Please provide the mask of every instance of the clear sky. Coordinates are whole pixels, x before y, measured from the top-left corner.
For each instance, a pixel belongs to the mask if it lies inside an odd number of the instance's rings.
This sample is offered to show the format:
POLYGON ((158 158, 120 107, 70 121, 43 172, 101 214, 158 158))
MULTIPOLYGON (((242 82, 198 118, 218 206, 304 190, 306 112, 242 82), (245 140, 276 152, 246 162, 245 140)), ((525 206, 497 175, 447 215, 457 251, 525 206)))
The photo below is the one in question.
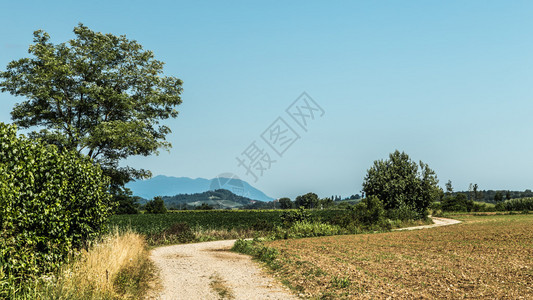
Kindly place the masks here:
MULTIPOLYGON (((0 68, 4 69, 9 61, 26 56, 33 30, 45 29, 55 42, 63 42, 74 37, 72 30, 80 21, 93 30, 134 38, 166 63, 165 74, 179 77, 185 82, 179 118, 166 122, 174 132, 167 137, 174 144, 172 149, 157 156, 128 159, 127 164, 152 170, 155 175, 213 178, 223 172, 235 173, 272 197, 294 196, 312 191, 322 196, 358 194, 367 170, 375 160, 384 158, 396 149, 407 152, 414 160, 422 160, 435 170, 442 186, 450 178, 458 191, 467 189, 469 183, 477 183, 481 189, 506 189, 521 190, 532 188, 533 150, 533 1, 148 1, 2 1, 0 16, 0 68), (262 140, 261 135, 280 116, 300 137, 280 157, 262 140), (276 162, 255 181, 236 160, 254 142, 276 162), (284 111, 305 91, 325 111, 308 122, 306 132, 284 111)), ((0 96, 0 122, 11 122, 9 113, 14 103, 24 100, 2 92, 0 96)))

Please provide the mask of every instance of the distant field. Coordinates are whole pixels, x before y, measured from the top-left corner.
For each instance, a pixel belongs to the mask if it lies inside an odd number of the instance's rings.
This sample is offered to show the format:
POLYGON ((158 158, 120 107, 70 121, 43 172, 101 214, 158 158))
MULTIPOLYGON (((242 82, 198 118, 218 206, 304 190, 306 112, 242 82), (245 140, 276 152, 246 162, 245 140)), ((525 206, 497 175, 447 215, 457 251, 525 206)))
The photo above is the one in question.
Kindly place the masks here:
MULTIPOLYGON (((151 214, 119 215, 112 216, 111 221, 111 226, 117 226, 120 228, 130 228, 136 232, 144 234, 149 234, 158 233, 168 228, 174 224, 183 222, 188 224, 191 228, 216 229, 222 229, 226 230, 237 229, 249 229, 251 228, 260 229, 266 225, 271 226, 281 225, 281 220, 280 216, 284 210, 212 210, 208 211, 177 211, 164 214, 155 215, 151 214)), ((316 218, 326 221, 346 211, 340 210, 313 210, 309 212, 316 218)))
POLYGON ((445 298, 449 299, 470 298, 488 299, 503 298, 533 298, 533 215, 516 215, 456 216, 465 223, 451 226, 421 230, 383 233, 273 241, 265 244, 280 251, 277 262, 281 267, 275 271, 286 284, 306 296, 318 299, 357 298, 419 298, 426 299, 445 298))

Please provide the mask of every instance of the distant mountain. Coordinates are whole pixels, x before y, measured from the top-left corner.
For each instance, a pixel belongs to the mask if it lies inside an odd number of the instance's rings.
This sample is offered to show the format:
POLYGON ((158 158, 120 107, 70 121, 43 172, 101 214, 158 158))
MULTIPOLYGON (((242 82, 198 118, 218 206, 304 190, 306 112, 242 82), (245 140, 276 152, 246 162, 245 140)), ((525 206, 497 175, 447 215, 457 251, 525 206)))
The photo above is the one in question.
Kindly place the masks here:
POLYGON ((259 202, 256 200, 252 200, 248 198, 236 195, 228 190, 222 189, 218 189, 213 191, 208 191, 200 193, 190 194, 181 194, 173 196, 166 196, 162 197, 167 208, 174 208, 179 209, 196 207, 201 205, 204 203, 218 209, 241 208, 259 202))
POLYGON ((136 181, 128 183, 126 187, 132 190, 133 195, 141 197, 145 199, 151 199, 156 196, 174 196, 180 194, 190 194, 201 193, 212 190, 223 189, 229 190, 236 195, 248 198, 253 200, 266 201, 272 201, 274 199, 266 195, 261 191, 255 188, 246 182, 235 177, 231 177, 231 174, 227 174, 227 177, 222 176, 212 179, 198 178, 194 179, 186 177, 174 177, 159 175, 147 180, 136 181))

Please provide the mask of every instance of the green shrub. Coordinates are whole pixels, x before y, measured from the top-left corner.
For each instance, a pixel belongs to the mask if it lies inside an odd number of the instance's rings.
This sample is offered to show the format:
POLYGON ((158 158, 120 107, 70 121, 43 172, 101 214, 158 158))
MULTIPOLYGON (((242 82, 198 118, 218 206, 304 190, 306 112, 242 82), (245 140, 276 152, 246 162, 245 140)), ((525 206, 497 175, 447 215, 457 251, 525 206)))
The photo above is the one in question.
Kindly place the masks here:
POLYGON ((405 204, 402 203, 398 208, 388 210, 386 213, 386 217, 392 220, 399 220, 403 221, 412 220, 417 220, 422 218, 423 216, 419 215, 421 214, 415 210, 416 209, 411 208, 405 204))
POLYGON ((473 210, 474 206, 474 201, 472 200, 468 200, 466 196, 467 195, 461 194, 456 194, 458 195, 445 197, 441 203, 442 209, 443 211, 464 212, 469 212, 473 210))
POLYGON ((516 199, 506 200, 503 204, 503 210, 510 211, 516 211, 533 210, 533 198, 518 198, 520 199, 516 199))
POLYGON ((104 231, 113 207, 108 190, 108 179, 102 175, 102 171, 87 158, 74 152, 60 151, 54 146, 31 141, 22 136, 17 138, 15 126, 0 123, 0 277, 0 286, 2 281, 24 278, 28 279, 32 276, 57 269, 73 250, 80 248, 88 241, 104 231))
POLYGON ((154 199, 146 203, 145 208, 146 212, 152 214, 165 214, 167 211, 167 209, 162 198, 163 197, 154 197, 154 199))
POLYGON ((379 224, 383 223, 385 215, 385 210, 383 207, 383 202, 375 196, 370 196, 365 198, 359 203, 355 205, 352 211, 352 215, 354 220, 358 223, 364 225, 368 225, 379 224))
POLYGON ((292 226, 286 229, 278 228, 275 234, 275 238, 280 239, 309 237, 326 236, 341 234, 345 232, 340 226, 318 222, 296 221, 292 226))

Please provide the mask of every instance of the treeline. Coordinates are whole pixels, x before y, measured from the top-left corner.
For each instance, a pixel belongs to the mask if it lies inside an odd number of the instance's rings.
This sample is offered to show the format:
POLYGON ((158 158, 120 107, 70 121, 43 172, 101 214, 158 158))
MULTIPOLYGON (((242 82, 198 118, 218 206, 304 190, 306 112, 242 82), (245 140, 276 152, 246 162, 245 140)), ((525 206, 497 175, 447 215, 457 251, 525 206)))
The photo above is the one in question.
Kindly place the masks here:
POLYGON ((443 198, 442 201, 432 203, 430 207, 433 211, 438 213, 439 210, 447 212, 483 212, 506 211, 529 211, 533 210, 533 198, 520 198, 507 200, 496 203, 495 205, 481 202, 476 202, 471 199, 468 199, 466 195, 458 192, 456 195, 448 195, 443 198))
POLYGON ((455 196, 459 194, 462 194, 467 197, 467 199, 484 202, 497 204, 498 203, 505 200, 524 198, 528 198, 533 197, 533 190, 527 189, 524 191, 496 190, 487 190, 475 191, 466 191, 452 192, 451 195, 455 196))

